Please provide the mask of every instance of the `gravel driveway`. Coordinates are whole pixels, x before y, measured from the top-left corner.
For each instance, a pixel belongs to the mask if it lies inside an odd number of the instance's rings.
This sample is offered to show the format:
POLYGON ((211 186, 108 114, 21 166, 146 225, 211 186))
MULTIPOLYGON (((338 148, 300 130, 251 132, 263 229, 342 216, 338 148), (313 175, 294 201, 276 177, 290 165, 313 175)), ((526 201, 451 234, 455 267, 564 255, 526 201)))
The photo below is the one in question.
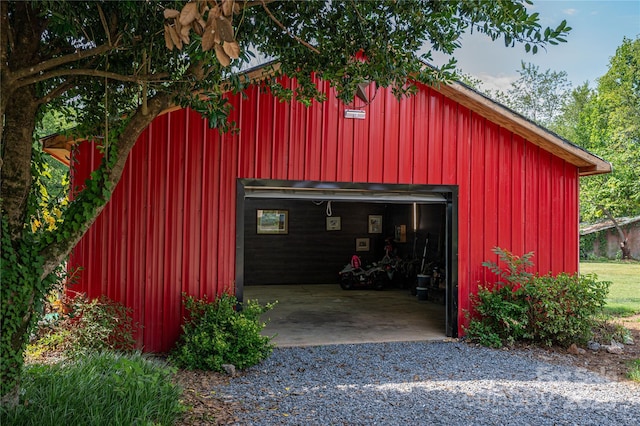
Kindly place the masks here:
POLYGON ((576 368, 546 363, 525 352, 496 350, 455 342, 403 342, 393 343, 277 348, 269 359, 232 379, 229 385, 215 389, 217 395, 229 400, 243 401, 244 411, 237 413, 240 425, 468 425, 635 425, 640 424, 640 386, 631 383, 611 381, 602 376, 576 368))

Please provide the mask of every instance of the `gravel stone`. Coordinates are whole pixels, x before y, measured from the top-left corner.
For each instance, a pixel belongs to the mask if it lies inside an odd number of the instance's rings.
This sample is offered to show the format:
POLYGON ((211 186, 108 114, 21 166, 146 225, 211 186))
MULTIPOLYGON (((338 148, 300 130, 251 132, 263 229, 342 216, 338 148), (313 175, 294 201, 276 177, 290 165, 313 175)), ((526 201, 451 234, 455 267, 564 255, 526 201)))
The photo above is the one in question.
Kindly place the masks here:
POLYGON ((595 352, 597 352, 601 347, 601 346, 598 342, 590 341, 587 346, 588 348, 589 349, 595 352))
POLYGON ((496 350, 458 342, 400 342, 387 343, 277 348, 269 359, 214 389, 216 393, 226 399, 242 402, 243 410, 237 413, 239 425, 529 425, 638 424, 640 417, 640 387, 632 383, 613 381, 583 369, 545 363, 525 351, 496 350))
POLYGON ((623 348, 619 346, 615 345, 608 345, 610 346, 605 346, 607 352, 613 354, 622 354, 623 352, 623 348))

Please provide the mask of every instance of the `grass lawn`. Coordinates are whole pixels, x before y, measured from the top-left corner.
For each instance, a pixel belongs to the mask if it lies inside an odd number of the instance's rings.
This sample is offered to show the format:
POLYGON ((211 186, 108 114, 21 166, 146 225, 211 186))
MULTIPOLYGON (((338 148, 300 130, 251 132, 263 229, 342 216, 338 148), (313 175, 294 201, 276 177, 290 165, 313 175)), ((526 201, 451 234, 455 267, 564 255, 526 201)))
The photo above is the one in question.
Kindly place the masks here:
POLYGON ((580 262, 580 274, 596 273, 599 280, 612 282, 607 300, 607 304, 604 311, 610 314, 626 316, 640 313, 640 262, 629 263, 615 262, 606 263, 602 262, 580 262))
POLYGON ((23 369, 21 403, 15 407, 0 407, 0 425, 36 425, 40 426, 81 425, 110 426, 115 425, 148 425, 169 426, 175 424, 185 410, 180 402, 182 390, 171 381, 175 371, 170 367, 137 354, 124 355, 106 352, 87 355, 77 360, 54 364, 30 364, 23 369))

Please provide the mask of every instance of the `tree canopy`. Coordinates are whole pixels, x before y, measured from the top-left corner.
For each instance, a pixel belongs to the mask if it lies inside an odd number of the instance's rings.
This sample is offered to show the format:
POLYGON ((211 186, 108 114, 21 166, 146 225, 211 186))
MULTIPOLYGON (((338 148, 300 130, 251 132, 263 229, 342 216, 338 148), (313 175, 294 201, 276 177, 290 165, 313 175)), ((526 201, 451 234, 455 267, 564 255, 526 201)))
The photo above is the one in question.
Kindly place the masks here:
POLYGON ((540 71, 539 67, 529 63, 521 62, 521 68, 518 72, 520 76, 516 81, 512 83, 510 88, 507 92, 498 91, 491 93, 492 97, 535 122, 546 127, 551 127, 556 124, 566 102, 571 86, 568 80, 568 74, 564 71, 554 71, 550 70, 540 71))
POLYGON ((15 1, 0 1, 0 180, 0 193, 2 221, 2 281, 0 312, 2 331, 0 340, 1 394, 3 402, 16 400, 25 337, 34 318, 34 308, 55 279, 54 271, 99 214, 121 176, 128 154, 143 130, 162 111, 173 105, 193 108, 207 118, 211 126, 228 131, 226 90, 241 90, 248 82, 241 69, 255 54, 278 59, 278 64, 264 83, 280 96, 306 102, 321 97, 310 78, 313 72, 331 84, 343 100, 351 100, 359 84, 368 80, 393 89, 398 96, 413 93, 413 81, 434 85, 451 77, 453 63, 439 69, 426 67, 414 54, 424 43, 432 47, 422 60, 429 60, 432 51, 454 53, 464 31, 475 30, 510 46, 519 45, 529 52, 564 41, 570 29, 564 21, 555 28, 542 28, 538 14, 528 11, 529 0, 436 1, 416 0, 354 1, 195 0, 191 1, 67 1, 61 0, 15 1), (53 227, 32 227, 43 200, 41 150, 34 140, 38 123, 51 110, 62 112, 79 125, 74 130, 79 137, 97 137, 105 158, 84 187, 62 211, 53 227), (285 73, 299 82, 295 94, 279 87, 276 77, 285 73))
POLYGON ((574 133, 575 141, 580 145, 611 162, 613 166, 613 172, 608 175, 589 177, 581 181, 581 211, 583 220, 590 221, 606 216, 606 210, 615 217, 640 215, 640 37, 633 40, 625 38, 610 61, 608 72, 598 80, 597 89, 589 94, 583 92, 574 94, 571 108, 579 113, 574 133))
MULTIPOLYGON (((541 72, 537 66, 524 63, 519 71, 520 77, 505 91, 487 91, 488 95, 498 100, 522 115, 612 163, 613 173, 587 177, 580 180, 580 195, 581 219, 586 222, 592 222, 610 215, 617 217, 640 215, 640 37, 633 40, 625 38, 610 61, 608 71, 598 79, 596 87, 592 90, 587 82, 572 89, 566 72, 549 70, 541 72)), ((468 83, 482 90, 482 82, 466 77, 468 83)))

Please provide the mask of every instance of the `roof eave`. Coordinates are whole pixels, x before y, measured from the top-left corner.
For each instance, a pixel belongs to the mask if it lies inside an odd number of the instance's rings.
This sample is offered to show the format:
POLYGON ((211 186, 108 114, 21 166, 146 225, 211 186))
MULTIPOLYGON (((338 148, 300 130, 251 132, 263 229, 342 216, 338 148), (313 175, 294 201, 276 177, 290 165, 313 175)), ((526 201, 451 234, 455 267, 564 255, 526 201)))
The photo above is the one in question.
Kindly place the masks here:
MULTIPOLYGON (((446 84, 441 84, 433 88, 439 92, 469 109, 489 119, 504 128, 511 131, 527 140, 577 167, 580 176, 585 176, 609 173, 613 170, 610 163, 583 149, 530 121, 520 115, 463 84, 456 82, 446 84)), ((44 150, 65 164, 69 166, 69 157, 63 153, 64 148, 70 152, 71 145, 78 140, 61 135, 55 135, 42 139, 44 150)), ((275 62, 259 66, 246 71, 247 77, 253 81, 258 81, 272 75, 279 67, 279 63, 275 62)), ((164 114, 180 108, 179 105, 161 112, 164 114)))
POLYGON ((610 163, 583 149, 530 121, 522 116, 460 83, 453 82, 434 87, 435 90, 473 111, 520 136, 560 158, 577 167, 581 176, 609 173, 613 170, 610 163))

